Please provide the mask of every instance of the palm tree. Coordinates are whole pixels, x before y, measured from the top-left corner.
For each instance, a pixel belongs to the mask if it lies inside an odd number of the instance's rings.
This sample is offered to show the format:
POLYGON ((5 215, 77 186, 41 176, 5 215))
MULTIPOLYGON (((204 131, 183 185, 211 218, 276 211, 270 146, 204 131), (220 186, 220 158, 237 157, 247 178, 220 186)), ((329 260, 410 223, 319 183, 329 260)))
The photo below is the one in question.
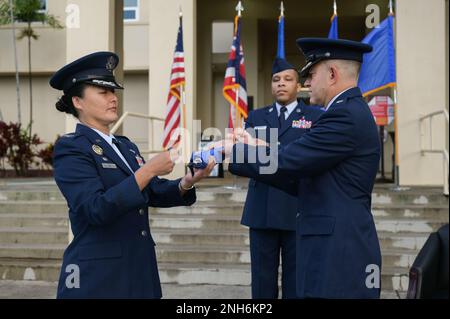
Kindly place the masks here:
MULTIPOLYGON (((12 29, 11 27, 12 32, 12 36, 14 52, 15 68, 16 87, 17 109, 18 119, 18 123, 21 123, 21 117, 20 94, 20 89, 19 76, 18 61, 16 43, 15 26, 13 8, 13 0, 9 0, 9 6, 5 0, 0 0, 0 25, 7 24, 11 21, 12 29)), ((0 120, 4 120, 3 119, 0 109, 0 120)))
MULTIPOLYGON (((14 16, 17 21, 26 23, 26 26, 22 29, 18 38, 19 40, 26 37, 28 41, 28 67, 30 106, 30 115, 29 136, 31 136, 32 132, 33 115, 32 80, 31 45, 31 39, 37 40, 39 36, 31 26, 32 22, 38 22, 47 23, 50 27, 59 29, 63 27, 56 17, 45 12, 40 11, 41 7, 41 0, 14 0, 13 9, 14 16)), ((10 18, 10 22, 12 22, 10 18)))

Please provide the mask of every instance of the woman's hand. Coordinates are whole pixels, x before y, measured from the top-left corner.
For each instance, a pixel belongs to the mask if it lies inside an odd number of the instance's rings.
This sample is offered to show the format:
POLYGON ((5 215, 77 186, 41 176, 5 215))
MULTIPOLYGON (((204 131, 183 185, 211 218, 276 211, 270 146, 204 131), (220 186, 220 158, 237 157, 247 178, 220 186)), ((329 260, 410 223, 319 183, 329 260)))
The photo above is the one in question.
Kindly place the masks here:
POLYGON ((171 173, 175 165, 176 157, 177 155, 170 151, 166 151, 157 155, 152 158, 142 167, 135 173, 135 178, 140 190, 142 191, 154 177, 164 175, 171 173))
POLYGON ((209 176, 211 172, 216 164, 213 157, 209 158, 208 166, 204 169, 194 169, 194 176, 190 173, 187 174, 181 179, 180 184, 180 190, 183 196, 190 188, 191 188, 202 179, 209 176))
POLYGON ((144 167, 146 167, 149 174, 155 176, 159 176, 166 175, 172 172, 173 169, 175 165, 175 160, 176 160, 173 156, 171 152, 167 151, 159 154, 150 159, 145 165, 144 167))

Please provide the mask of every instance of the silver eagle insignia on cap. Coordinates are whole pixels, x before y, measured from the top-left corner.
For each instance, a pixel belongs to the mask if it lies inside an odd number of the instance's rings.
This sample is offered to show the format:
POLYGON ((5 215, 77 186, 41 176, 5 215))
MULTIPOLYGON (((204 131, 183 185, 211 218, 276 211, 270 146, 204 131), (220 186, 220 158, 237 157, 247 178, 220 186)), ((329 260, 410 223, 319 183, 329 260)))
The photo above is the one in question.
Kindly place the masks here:
POLYGON ((114 56, 110 56, 107 61, 106 68, 107 70, 111 72, 116 68, 118 60, 117 62, 117 60, 114 56))

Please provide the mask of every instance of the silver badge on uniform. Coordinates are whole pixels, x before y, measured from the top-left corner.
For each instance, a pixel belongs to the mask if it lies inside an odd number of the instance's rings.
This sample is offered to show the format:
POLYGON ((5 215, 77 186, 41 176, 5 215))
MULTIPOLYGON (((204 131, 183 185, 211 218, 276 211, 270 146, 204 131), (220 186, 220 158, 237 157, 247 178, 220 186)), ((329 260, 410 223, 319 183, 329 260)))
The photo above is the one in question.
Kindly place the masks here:
POLYGON ((117 165, 112 163, 102 163, 102 167, 108 169, 117 169, 117 165))
POLYGON ((103 149, 99 146, 94 144, 92 147, 92 149, 97 155, 102 156, 103 154, 103 149))

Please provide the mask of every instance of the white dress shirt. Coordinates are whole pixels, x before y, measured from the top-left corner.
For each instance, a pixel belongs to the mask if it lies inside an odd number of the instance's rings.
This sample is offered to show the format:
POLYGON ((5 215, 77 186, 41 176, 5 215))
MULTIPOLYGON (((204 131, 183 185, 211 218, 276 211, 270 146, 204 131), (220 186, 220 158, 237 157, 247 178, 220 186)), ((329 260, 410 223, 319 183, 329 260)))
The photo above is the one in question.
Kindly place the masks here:
POLYGON ((123 156, 122 154, 115 144, 112 142, 114 137, 112 134, 107 135, 100 131, 94 128, 89 127, 101 136, 113 149, 116 153, 130 170, 133 174, 134 172, 131 168, 126 160, 123 156))
MULTIPOLYGON (((298 101, 295 101, 286 106, 287 110, 284 114, 285 114, 285 119, 289 119, 288 118, 293 111, 297 106, 298 105, 298 101)), ((279 118, 280 114, 282 106, 278 103, 276 103, 276 107, 278 115, 279 118)))

